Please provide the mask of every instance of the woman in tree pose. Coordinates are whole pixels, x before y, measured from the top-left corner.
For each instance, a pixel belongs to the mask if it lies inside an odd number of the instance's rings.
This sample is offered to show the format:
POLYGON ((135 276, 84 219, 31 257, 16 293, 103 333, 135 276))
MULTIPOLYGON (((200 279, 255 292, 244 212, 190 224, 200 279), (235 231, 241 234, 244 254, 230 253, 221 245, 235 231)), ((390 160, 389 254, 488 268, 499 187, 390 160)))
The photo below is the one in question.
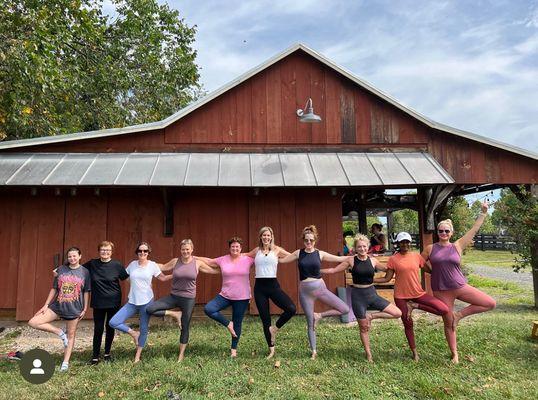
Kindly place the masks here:
POLYGON ((136 248, 135 252, 138 258, 130 263, 126 270, 130 278, 130 289, 127 303, 114 315, 109 324, 112 328, 117 329, 130 335, 136 347, 136 351, 134 361, 136 363, 140 361, 141 352, 145 345, 147 338, 149 327, 149 320, 150 316, 147 312, 147 307, 152 301, 154 296, 151 284, 153 276, 162 281, 166 281, 171 279, 172 275, 165 276, 161 271, 158 264, 148 259, 151 252, 151 248, 147 242, 140 242, 136 248), (125 324, 125 321, 137 313, 139 314, 140 322, 140 331, 135 331, 125 324))
POLYGON ((461 270, 461 256, 464 249, 472 242, 473 238, 480 228, 487 214, 488 204, 483 202, 481 211, 472 228, 459 239, 451 244, 450 239, 454 233, 453 225, 451 219, 443 220, 437 226, 439 241, 426 247, 421 256, 431 264, 431 285, 434 295, 448 306, 449 312, 443 316, 445 334, 451 354, 451 359, 454 364, 459 362, 457 347, 456 329, 460 319, 475 314, 491 310, 496 306, 495 300, 481 291, 469 285, 461 270), (470 304, 460 311, 454 311, 454 303, 456 299, 470 304))
POLYGON ((385 277, 381 278, 375 278, 373 283, 382 283, 390 281, 395 276, 394 298, 396 306, 400 309, 402 314, 401 318, 403 323, 407 340, 414 360, 418 361, 419 357, 416 348, 413 326, 412 311, 417 308, 430 313, 443 316, 448 312, 448 307, 439 299, 426 293, 422 288, 419 281, 419 270, 425 266, 425 262, 419 253, 410 251, 412 239, 410 234, 406 232, 400 232, 395 239, 399 248, 399 252, 390 257, 387 263, 387 271, 385 277))
POLYGON ((147 313, 151 315, 162 316, 169 315, 176 319, 181 331, 179 343, 179 351, 178 362, 183 361, 185 351, 189 338, 190 321, 195 303, 196 291, 196 282, 197 276, 200 271, 210 274, 219 274, 219 270, 210 267, 201 260, 194 258, 192 254, 194 249, 193 243, 191 239, 183 239, 180 244, 180 257, 174 258, 160 268, 162 272, 172 270, 172 283, 170 295, 157 300, 151 303, 147 308, 147 313), (171 311, 175 308, 179 308, 182 311, 171 311))
POLYGON ((364 347, 367 359, 370 363, 373 361, 370 347, 369 332, 372 320, 380 318, 385 319, 392 319, 401 317, 401 312, 397 307, 382 297, 378 295, 374 286, 374 277, 376 270, 386 271, 386 267, 381 264, 375 257, 368 257, 368 251, 370 244, 368 237, 359 233, 354 239, 354 245, 356 256, 348 258, 343 262, 334 268, 326 269, 322 270, 323 273, 335 273, 349 269, 352 275, 353 280, 351 296, 353 311, 358 321, 360 332, 360 337, 364 347), (368 308, 379 310, 378 312, 367 313, 368 308))
POLYGON ((279 258, 284 257, 290 254, 285 250, 274 244, 274 234, 272 228, 267 226, 261 228, 259 232, 259 244, 247 255, 254 257, 255 267, 255 275, 254 296, 259 315, 262 321, 264 334, 269 350, 268 359, 273 357, 275 352, 275 342, 277 332, 296 314, 296 307, 292 300, 281 288, 277 279, 277 269, 279 258), (284 311, 273 326, 271 324, 270 305, 268 300, 272 300, 275 305, 284 311))
POLYGON ((85 316, 89 302, 89 293, 91 289, 90 273, 86 268, 80 265, 81 253, 80 249, 76 247, 70 247, 67 252, 67 263, 57 268, 52 289, 51 289, 44 305, 27 324, 33 328, 57 334, 63 342, 64 348, 64 357, 60 369, 63 372, 68 370, 70 357, 74 347, 76 331, 79 321, 85 316), (66 320, 67 332, 65 332, 50 323, 59 318, 66 320))
POLYGON ((300 302, 305 314, 307 322, 308 336, 312 359, 317 358, 317 343, 315 330, 319 320, 325 317, 341 315, 349 312, 349 307, 340 299, 334 294, 328 290, 321 276, 321 261, 338 262, 344 261, 349 257, 343 256, 336 256, 326 252, 316 249, 315 244, 318 238, 318 234, 317 229, 313 224, 304 228, 301 235, 304 242, 305 248, 296 250, 278 261, 284 264, 298 260, 298 267, 300 276, 299 295, 300 302), (316 299, 333 308, 318 314, 314 312, 314 306, 316 299))
POLYGON ((250 288, 250 269, 254 262, 253 258, 241 253, 242 239, 234 236, 228 241, 229 249, 229 254, 214 259, 203 257, 195 257, 212 267, 220 269, 222 276, 222 287, 220 293, 205 306, 204 310, 207 315, 227 328, 231 336, 231 349, 230 354, 233 359, 237 356, 237 348, 241 334, 243 318, 251 297, 250 288), (232 321, 228 321, 219 311, 232 305, 232 321))

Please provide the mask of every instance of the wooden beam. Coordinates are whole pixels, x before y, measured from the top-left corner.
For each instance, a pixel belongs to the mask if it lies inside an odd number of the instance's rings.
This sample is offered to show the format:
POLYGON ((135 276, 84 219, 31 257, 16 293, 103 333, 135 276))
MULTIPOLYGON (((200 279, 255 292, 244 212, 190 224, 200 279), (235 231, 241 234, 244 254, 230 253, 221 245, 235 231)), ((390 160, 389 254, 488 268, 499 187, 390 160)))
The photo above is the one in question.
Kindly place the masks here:
POLYGON ((425 230, 428 232, 433 232, 435 229, 435 214, 440 208, 447 200, 452 193, 458 186, 450 183, 449 185, 439 185, 434 187, 426 188, 424 192, 424 197, 425 195, 423 206, 425 206, 425 230))
POLYGON ((165 237, 169 237, 173 236, 174 232, 174 206, 173 195, 168 188, 162 188, 163 201, 164 211, 164 225, 163 234, 165 237))

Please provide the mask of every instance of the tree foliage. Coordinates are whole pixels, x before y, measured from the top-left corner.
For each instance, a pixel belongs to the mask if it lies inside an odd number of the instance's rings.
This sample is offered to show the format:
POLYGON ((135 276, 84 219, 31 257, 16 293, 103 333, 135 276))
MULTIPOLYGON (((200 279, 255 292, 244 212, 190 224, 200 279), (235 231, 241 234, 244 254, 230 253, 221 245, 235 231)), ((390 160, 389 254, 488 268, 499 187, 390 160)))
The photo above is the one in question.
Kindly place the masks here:
POLYGON ((191 102, 197 96, 199 75, 195 61, 196 53, 192 48, 196 28, 187 26, 176 11, 153 0, 111 0, 116 9, 113 17, 104 14, 102 0, 2 0, 2 15, 0 22, 0 139, 17 139, 117 127, 161 120, 191 102))
POLYGON ((404 231, 410 233, 419 233, 418 212, 414 210, 408 209, 404 209, 393 212, 393 232, 398 233, 404 231))
POLYGON ((519 199, 510 189, 502 189, 500 198, 495 204, 495 210, 492 216, 495 223, 505 229, 509 235, 514 237, 516 245, 516 250, 519 256, 516 259, 515 269, 518 270, 532 265, 533 253, 532 255, 533 246, 537 246, 538 238, 538 200, 521 186, 521 195, 519 199))

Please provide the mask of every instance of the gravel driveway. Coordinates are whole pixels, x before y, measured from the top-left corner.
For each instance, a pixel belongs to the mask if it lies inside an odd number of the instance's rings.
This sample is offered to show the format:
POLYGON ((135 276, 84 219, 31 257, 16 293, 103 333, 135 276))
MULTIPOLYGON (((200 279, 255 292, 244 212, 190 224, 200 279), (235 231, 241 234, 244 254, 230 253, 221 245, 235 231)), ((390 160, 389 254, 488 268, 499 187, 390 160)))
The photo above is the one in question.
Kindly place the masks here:
POLYGON ((532 280, 532 274, 528 270, 521 271, 517 273, 510 268, 506 268, 486 266, 473 264, 469 264, 475 274, 485 277, 509 282, 512 282, 524 287, 532 288, 533 283, 532 280))

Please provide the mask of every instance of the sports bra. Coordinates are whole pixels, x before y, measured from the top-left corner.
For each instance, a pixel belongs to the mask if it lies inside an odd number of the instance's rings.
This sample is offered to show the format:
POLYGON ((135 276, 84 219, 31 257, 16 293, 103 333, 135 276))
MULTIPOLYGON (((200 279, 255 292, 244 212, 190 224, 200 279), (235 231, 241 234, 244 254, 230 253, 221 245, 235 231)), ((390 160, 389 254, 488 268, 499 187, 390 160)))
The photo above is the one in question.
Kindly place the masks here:
POLYGON ((354 258, 354 264, 351 270, 353 284, 364 285, 368 285, 373 284, 375 269, 369 256, 366 260, 360 260, 356 255, 354 258))
POLYGON ((300 281, 310 278, 314 278, 318 279, 321 278, 321 271, 320 273, 321 266, 321 262, 319 252, 320 251, 316 250, 311 253, 307 253, 304 249, 301 249, 299 255, 298 265, 300 277, 300 281))

